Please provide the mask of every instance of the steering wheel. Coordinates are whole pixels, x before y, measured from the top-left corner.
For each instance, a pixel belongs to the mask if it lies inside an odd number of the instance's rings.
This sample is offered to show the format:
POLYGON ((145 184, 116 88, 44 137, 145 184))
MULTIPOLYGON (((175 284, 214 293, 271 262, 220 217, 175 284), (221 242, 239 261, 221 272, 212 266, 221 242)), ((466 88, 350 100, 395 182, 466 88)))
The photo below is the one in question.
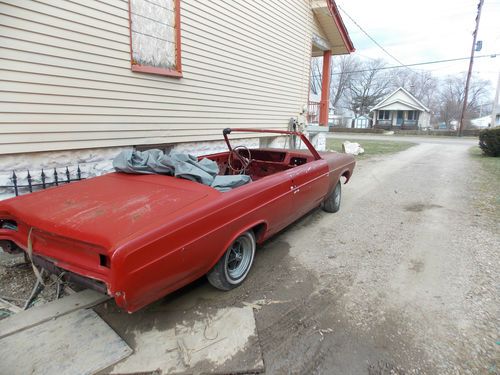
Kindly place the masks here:
POLYGON ((240 145, 237 146, 232 148, 232 149, 228 156, 228 165, 231 170, 236 173, 243 174, 248 167, 252 161, 251 154, 250 150, 246 146, 240 145), (239 161, 241 165, 238 169, 234 164, 235 159, 239 161), (243 150, 249 157, 244 156, 241 152, 243 150))

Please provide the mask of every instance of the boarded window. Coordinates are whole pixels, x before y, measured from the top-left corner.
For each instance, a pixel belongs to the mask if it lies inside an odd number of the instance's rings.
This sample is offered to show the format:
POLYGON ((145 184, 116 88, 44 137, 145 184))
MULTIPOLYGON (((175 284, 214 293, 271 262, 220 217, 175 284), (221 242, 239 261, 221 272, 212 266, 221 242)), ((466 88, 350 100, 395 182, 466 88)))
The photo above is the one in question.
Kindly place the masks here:
POLYGON ((181 76, 180 43, 180 0, 130 0, 130 30, 131 38, 132 70, 151 73, 170 75, 179 77, 181 76))

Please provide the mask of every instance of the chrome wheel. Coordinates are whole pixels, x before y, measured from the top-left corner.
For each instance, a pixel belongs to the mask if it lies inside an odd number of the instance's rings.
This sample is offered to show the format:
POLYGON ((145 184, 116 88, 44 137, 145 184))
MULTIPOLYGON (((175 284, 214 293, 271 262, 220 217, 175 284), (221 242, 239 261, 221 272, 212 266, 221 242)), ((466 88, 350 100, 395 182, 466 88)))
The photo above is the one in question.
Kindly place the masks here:
POLYGON ((255 248, 255 242, 253 236, 247 232, 237 238, 232 244, 226 253, 225 260, 226 264, 225 266, 228 282, 232 284, 237 284, 245 277, 248 272, 254 256, 255 248))
POLYGON ((243 283, 249 272, 253 263, 256 246, 256 240, 253 231, 250 230, 238 236, 227 249, 225 253, 207 275, 209 282, 218 289, 225 290, 233 289, 243 283))
POLYGON ((245 274, 248 267, 252 260, 253 256, 252 242, 249 238, 245 236, 241 236, 232 244, 227 255, 226 259, 227 265, 226 265, 229 278, 233 280, 238 280, 245 274))

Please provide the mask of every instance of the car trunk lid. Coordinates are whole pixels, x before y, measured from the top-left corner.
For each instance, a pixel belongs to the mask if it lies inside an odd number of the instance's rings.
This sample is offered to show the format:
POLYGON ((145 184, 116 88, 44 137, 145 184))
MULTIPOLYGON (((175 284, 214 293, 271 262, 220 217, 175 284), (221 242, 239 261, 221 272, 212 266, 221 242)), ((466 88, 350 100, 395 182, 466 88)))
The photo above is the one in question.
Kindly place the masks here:
POLYGON ((109 174, 56 188, 49 189, 2 202, 0 212, 4 210, 28 227, 59 236, 95 245, 110 250, 137 233, 149 228, 167 223, 184 212, 189 212, 191 205, 219 192, 201 184, 168 176, 154 175, 129 175, 118 173, 109 174))

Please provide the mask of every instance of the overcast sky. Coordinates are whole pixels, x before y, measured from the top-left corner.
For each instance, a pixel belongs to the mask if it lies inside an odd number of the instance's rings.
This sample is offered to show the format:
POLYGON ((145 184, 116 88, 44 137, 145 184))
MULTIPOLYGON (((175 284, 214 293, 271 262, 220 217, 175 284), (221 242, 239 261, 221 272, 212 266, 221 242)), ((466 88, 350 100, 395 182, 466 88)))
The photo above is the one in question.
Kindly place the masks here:
MULTIPOLYGON (((336 0, 337 4, 346 12, 374 39, 399 60, 406 64, 437 60, 466 57, 470 55, 475 19, 479 0, 421 0, 417 1, 389 0, 368 1, 364 0, 336 0)), ((473 70, 481 75, 481 77, 492 81, 492 85, 495 89, 500 69, 500 0, 484 0, 479 29, 478 40, 483 40, 483 48, 475 56, 499 53, 496 58, 475 58, 473 70)), ((385 58, 391 66, 399 64, 389 57, 366 36, 341 10, 340 12, 355 46, 356 50, 355 54, 363 58, 385 58)), ((413 68, 431 70, 435 76, 467 71, 469 60, 464 60, 459 62, 436 64, 413 68)))

